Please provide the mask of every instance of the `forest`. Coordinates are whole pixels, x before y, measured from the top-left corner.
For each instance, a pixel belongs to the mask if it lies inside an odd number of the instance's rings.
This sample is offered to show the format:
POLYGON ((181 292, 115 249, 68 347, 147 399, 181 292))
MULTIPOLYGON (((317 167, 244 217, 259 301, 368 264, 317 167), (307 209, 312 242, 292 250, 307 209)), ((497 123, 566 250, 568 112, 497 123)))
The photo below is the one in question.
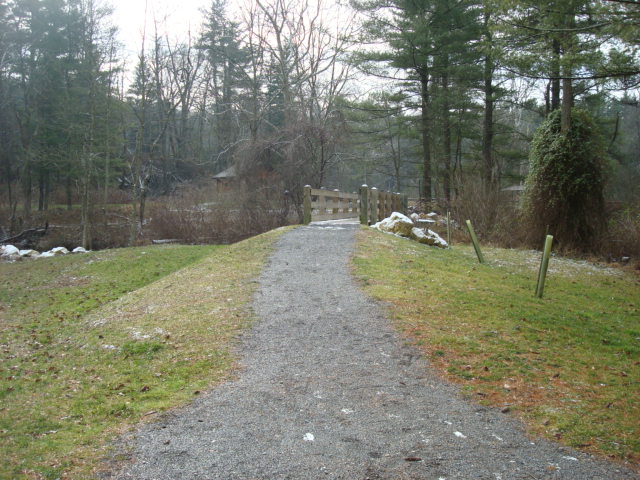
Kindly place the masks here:
POLYGON ((170 20, 143 20, 135 61, 127 65, 109 4, 91 0, 9 0, 0 4, 0 238, 6 238, 30 228, 47 226, 50 243, 97 248, 143 244, 159 237, 193 243, 226 243, 299 219, 303 185, 353 191, 363 184, 406 194, 433 209, 450 210, 459 221, 472 217, 482 238, 506 246, 538 245, 544 233, 553 233, 566 251, 597 253, 610 259, 640 255, 640 2, 633 0, 353 0, 346 4, 327 0, 250 0, 237 4, 221 0, 203 6, 200 29, 169 36, 170 20))

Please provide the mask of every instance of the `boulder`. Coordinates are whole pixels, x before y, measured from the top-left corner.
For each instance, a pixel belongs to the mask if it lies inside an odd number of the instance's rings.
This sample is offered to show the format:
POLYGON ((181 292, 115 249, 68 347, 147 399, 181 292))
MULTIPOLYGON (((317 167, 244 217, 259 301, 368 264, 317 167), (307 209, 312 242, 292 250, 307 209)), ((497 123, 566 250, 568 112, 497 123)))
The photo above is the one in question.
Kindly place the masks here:
POLYGON ((19 255, 22 257, 38 257, 40 254, 41 253, 37 251, 32 249, 24 249, 26 250, 21 250, 19 251, 19 255))
POLYGON ((69 253, 68 249, 67 249, 64 247, 56 247, 52 249, 49 251, 55 255, 64 255, 69 253))
POLYGON ((384 232, 393 233, 405 237, 410 237, 412 229, 414 228, 414 223, 410 218, 399 212, 393 212, 391 216, 373 225, 372 227, 384 232))
POLYGON ((72 251, 72 253, 87 253, 88 251, 84 248, 80 246, 75 248, 72 251))
POLYGON ((438 247, 441 248, 447 248, 448 246, 447 242, 443 239, 436 233, 431 230, 425 231, 419 228, 414 227, 411 231, 411 238, 419 242, 420 243, 438 247))

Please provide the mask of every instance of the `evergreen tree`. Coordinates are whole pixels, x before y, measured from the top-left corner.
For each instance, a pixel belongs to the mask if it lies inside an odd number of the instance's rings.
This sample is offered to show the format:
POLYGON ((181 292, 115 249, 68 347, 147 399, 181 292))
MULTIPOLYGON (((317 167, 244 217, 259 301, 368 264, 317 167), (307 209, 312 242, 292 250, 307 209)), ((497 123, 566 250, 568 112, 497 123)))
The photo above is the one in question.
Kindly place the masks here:
POLYGON ((409 78, 415 82, 420 101, 424 196, 430 198, 434 190, 433 179, 434 166, 439 167, 442 179, 442 192, 448 201, 451 196, 452 173, 454 156, 453 151, 458 141, 453 135, 463 130, 456 127, 454 118, 467 118, 463 115, 453 115, 457 111, 466 108, 481 78, 480 62, 481 10, 477 1, 463 0, 452 2, 441 0, 428 0, 417 2, 406 0, 396 0, 390 2, 353 2, 357 8, 368 13, 369 20, 364 24, 370 37, 384 39, 392 49, 375 52, 360 52, 359 62, 366 68, 372 63, 382 62, 403 70, 409 78), (378 15, 379 11, 391 8, 391 15, 378 15), (439 160, 435 166, 432 162, 433 157, 439 160))
POLYGON ((213 95, 213 120, 218 153, 216 169, 222 169, 228 166, 233 155, 233 146, 238 140, 239 131, 236 127, 238 114, 236 107, 241 87, 246 86, 247 82, 243 75, 243 70, 246 66, 246 53, 240 43, 238 24, 229 19, 226 11, 227 5, 225 0, 212 0, 210 7, 206 14, 206 19, 199 46, 205 53, 210 70, 209 78, 211 95, 213 95))
POLYGON ((562 112, 562 131, 570 129, 572 107, 574 103, 574 87, 576 82, 589 81, 605 82, 623 78, 628 82, 633 78, 640 79, 640 64, 638 60, 638 45, 633 43, 634 35, 630 26, 637 14, 630 5, 604 0, 568 0, 561 2, 553 0, 487 0, 500 17, 494 28, 502 39, 502 52, 505 65, 510 68, 518 75, 548 81, 547 112, 560 108, 562 112))

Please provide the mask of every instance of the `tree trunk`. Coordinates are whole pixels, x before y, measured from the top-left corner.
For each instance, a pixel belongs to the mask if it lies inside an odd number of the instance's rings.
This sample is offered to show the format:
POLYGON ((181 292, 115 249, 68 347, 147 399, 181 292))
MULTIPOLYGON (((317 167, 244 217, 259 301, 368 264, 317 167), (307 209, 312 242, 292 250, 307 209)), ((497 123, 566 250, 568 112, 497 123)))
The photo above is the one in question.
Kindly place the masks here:
MULTIPOLYGON (((482 151, 484 167, 484 184, 487 191, 494 190, 498 184, 498 180, 495 174, 493 154, 493 145, 494 133, 493 129, 494 101, 495 103, 493 83, 494 64, 492 54, 488 53, 485 57, 484 62, 484 70, 483 74, 484 80, 484 110, 482 140, 482 151)), ((485 12, 484 24, 487 41, 490 45, 492 41, 491 35, 488 29, 489 14, 485 12)))
POLYGON ((485 57, 484 80, 484 101, 485 105, 483 123, 483 136, 482 149, 484 164, 484 172, 485 188, 488 190, 494 190, 497 184, 497 180, 495 177, 493 155, 493 139, 494 135, 493 128, 494 101, 493 92, 493 63, 489 54, 485 57))
POLYGON ((432 183, 431 174, 431 147, 430 130, 429 105, 430 101, 428 88, 429 86, 429 77, 425 70, 420 70, 421 104, 421 122, 423 154, 423 191, 421 192, 424 199, 428 201, 431 200, 432 183))
POLYGON ((575 48, 575 35, 572 31, 575 27, 575 8, 572 4, 567 3, 569 11, 563 16, 562 21, 567 30, 562 37, 562 42, 558 49, 562 52, 562 86, 561 115, 561 132, 565 134, 568 133, 571 127, 571 112, 573 105, 573 92, 572 77, 573 71, 572 58, 575 48))
POLYGON ((81 213, 81 223, 82 227, 81 242, 83 248, 87 249, 91 249, 91 222, 89 208, 89 187, 90 179, 89 162, 87 158, 88 155, 86 151, 82 153, 83 158, 81 162, 83 171, 82 184, 81 213))
POLYGON ((561 132, 566 134, 571 129, 571 111, 573 103, 573 93, 571 75, 571 70, 567 69, 564 73, 564 77, 562 81, 562 92, 563 90, 561 109, 561 132))
POLYGON ((449 106, 449 90, 448 67, 448 58, 445 58, 445 63, 444 70, 441 81, 441 85, 443 89, 442 115, 443 143, 443 191, 447 204, 451 199, 451 126, 449 106))
POLYGON ((27 159, 24 164, 22 181, 23 183, 23 199, 24 207, 23 211, 26 218, 28 218, 31 216, 32 206, 32 181, 31 168, 30 161, 27 159))
POLYGON ((46 192, 45 177, 45 173, 41 168, 38 177, 38 211, 40 212, 44 211, 45 199, 46 192))
POLYGON ((560 92, 561 88, 560 71, 560 58, 561 54, 560 43, 557 39, 554 39, 552 44, 553 54, 552 72, 551 89, 551 100, 550 111, 557 110, 560 106, 560 92))
POLYGON ((66 196, 67 209, 68 211, 72 210, 72 180, 70 175, 67 175, 65 184, 66 196))

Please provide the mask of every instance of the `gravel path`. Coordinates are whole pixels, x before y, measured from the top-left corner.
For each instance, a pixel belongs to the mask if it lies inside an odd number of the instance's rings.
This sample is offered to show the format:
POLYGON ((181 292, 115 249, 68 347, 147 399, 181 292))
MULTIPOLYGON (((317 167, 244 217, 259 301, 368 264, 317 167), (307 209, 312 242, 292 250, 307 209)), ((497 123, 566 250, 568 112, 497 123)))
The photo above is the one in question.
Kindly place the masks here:
POLYGON ((636 474, 586 455, 539 440, 531 441, 508 415, 467 402, 458 395, 456 388, 439 380, 411 347, 405 345, 390 327, 381 308, 362 294, 349 275, 348 259, 353 247, 356 225, 324 224, 302 227, 285 234, 259 281, 261 286, 253 305, 260 320, 246 338, 242 352, 244 368, 237 381, 230 382, 197 399, 191 406, 167 415, 158 422, 142 428, 131 441, 132 460, 115 478, 156 479, 341 479, 349 480, 382 479, 613 479, 640 478, 636 474))

